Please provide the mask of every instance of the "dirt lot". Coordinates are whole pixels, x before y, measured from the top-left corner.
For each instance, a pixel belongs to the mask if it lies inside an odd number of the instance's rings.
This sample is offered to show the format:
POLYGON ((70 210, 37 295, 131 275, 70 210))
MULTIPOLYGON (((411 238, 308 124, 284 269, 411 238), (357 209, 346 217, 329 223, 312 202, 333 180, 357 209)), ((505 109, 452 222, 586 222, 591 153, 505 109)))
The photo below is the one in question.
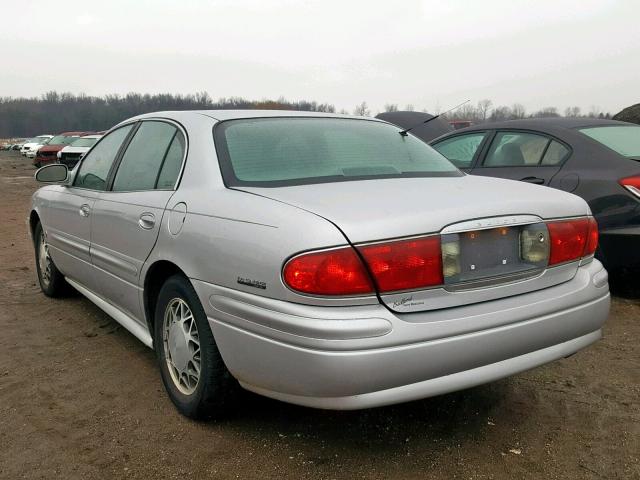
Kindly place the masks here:
POLYGON ((445 478, 476 479, 521 478, 640 479, 640 301, 637 294, 615 298, 603 341, 568 359, 490 385, 419 402, 361 412, 325 412, 291 406, 247 394, 239 415, 222 422, 196 423, 179 416, 163 391, 153 353, 83 297, 54 301, 43 296, 36 285, 35 269, 25 223, 31 193, 36 187, 29 162, 15 153, 0 153, 0 478, 301 478, 445 478))

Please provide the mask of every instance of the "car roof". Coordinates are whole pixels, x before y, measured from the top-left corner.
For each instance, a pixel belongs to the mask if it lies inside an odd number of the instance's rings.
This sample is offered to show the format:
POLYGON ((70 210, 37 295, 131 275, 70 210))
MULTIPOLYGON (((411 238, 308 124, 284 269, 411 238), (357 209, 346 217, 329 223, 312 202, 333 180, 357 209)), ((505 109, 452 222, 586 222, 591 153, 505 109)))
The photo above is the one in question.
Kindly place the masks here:
POLYGON ((196 110, 174 111, 162 111, 143 114, 129 119, 124 122, 138 119, 163 117, 170 118, 180 118, 200 116, 205 116, 220 121, 236 119, 257 118, 296 117, 313 117, 336 118, 342 118, 363 119, 375 121, 383 121, 370 117, 362 117, 342 114, 321 112, 300 111, 290 110, 268 110, 241 109, 237 110, 196 110))
POLYGON ((94 138, 98 139, 102 137, 104 135, 102 134, 90 134, 88 135, 84 135, 79 138, 94 138))
POLYGON ((533 118, 495 122, 489 122, 475 125, 462 129, 456 130, 455 133, 467 132, 491 129, 516 128, 536 130, 553 130, 574 129, 582 127, 608 126, 611 125, 635 125, 630 123, 620 121, 604 119, 551 117, 552 118, 533 118))

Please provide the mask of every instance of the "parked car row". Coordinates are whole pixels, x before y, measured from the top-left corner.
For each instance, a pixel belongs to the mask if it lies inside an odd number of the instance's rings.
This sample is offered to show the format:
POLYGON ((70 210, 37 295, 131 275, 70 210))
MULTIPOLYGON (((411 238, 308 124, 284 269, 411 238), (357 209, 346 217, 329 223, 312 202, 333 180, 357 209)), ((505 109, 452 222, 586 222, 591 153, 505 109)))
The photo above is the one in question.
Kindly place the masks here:
POLYGON ((63 163, 70 169, 74 167, 83 154, 87 152, 96 142, 101 137, 104 132, 81 131, 68 131, 54 136, 45 134, 36 136, 16 143, 9 143, 2 146, 3 150, 19 150, 22 155, 33 160, 33 164, 38 168, 51 163, 63 163))
MULTIPOLYGON (((96 132, 73 131, 69 132, 64 132, 51 138, 48 142, 37 150, 34 157, 33 164, 38 168, 44 165, 52 163, 58 163, 59 157, 58 155, 65 147, 70 146, 75 142, 82 139, 86 136, 96 134, 96 132)), ((76 160, 73 164, 77 163, 77 157, 76 160)), ((70 157, 68 161, 72 161, 70 157)))
POLYGON ((12 141, 4 143, 0 146, 0 150, 6 150, 4 151, 15 150, 19 150, 25 141, 24 139, 18 140, 13 139, 12 141))
POLYGON ((70 170, 74 167, 80 159, 102 136, 102 134, 88 134, 90 135, 85 135, 78 138, 68 145, 64 146, 56 155, 58 162, 66 165, 70 170))
POLYGON ((19 150, 22 155, 32 158, 35 156, 35 152, 49 141, 54 135, 40 135, 35 137, 34 137, 27 140, 23 143, 19 150))

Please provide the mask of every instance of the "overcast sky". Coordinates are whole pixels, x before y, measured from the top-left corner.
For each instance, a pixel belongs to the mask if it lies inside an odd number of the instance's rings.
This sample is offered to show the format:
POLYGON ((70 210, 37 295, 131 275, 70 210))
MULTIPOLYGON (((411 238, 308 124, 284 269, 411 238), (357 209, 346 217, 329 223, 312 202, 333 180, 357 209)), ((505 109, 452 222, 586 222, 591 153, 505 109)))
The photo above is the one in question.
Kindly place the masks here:
POLYGON ((547 106, 566 107, 576 105, 587 111, 592 105, 613 113, 640 100, 640 0, 440 0, 364 1, 336 0, 110 0, 103 2, 66 0, 2 1, 0 36, 0 96, 34 96, 50 90, 97 95, 134 91, 184 93, 208 91, 213 98, 235 96, 255 99, 285 97, 291 100, 306 99, 327 102, 352 111, 357 102, 367 101, 375 114, 385 103, 412 104, 418 109, 444 109, 466 100, 492 99, 495 104, 523 103, 529 111, 547 106))

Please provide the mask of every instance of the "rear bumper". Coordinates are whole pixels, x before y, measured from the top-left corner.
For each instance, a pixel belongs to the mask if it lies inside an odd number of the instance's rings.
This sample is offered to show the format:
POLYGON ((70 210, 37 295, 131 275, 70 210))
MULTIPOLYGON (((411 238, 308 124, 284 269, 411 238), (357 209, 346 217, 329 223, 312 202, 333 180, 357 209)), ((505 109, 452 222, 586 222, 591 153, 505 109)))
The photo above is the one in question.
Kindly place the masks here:
POLYGON ((339 409, 367 408, 418 399, 470 387, 517 373, 569 355, 598 340, 609 310, 609 295, 605 272, 598 260, 579 268, 574 279, 557 286, 523 295, 461 307, 421 313, 395 314, 380 305, 352 307, 324 307, 295 305, 236 292, 194 280, 194 284, 205 308, 219 348, 227 367, 246 389, 284 401, 318 408, 339 409))
POLYGON ((608 269, 617 268, 621 268, 640 269, 640 226, 635 227, 631 227, 601 231, 599 243, 608 269))

